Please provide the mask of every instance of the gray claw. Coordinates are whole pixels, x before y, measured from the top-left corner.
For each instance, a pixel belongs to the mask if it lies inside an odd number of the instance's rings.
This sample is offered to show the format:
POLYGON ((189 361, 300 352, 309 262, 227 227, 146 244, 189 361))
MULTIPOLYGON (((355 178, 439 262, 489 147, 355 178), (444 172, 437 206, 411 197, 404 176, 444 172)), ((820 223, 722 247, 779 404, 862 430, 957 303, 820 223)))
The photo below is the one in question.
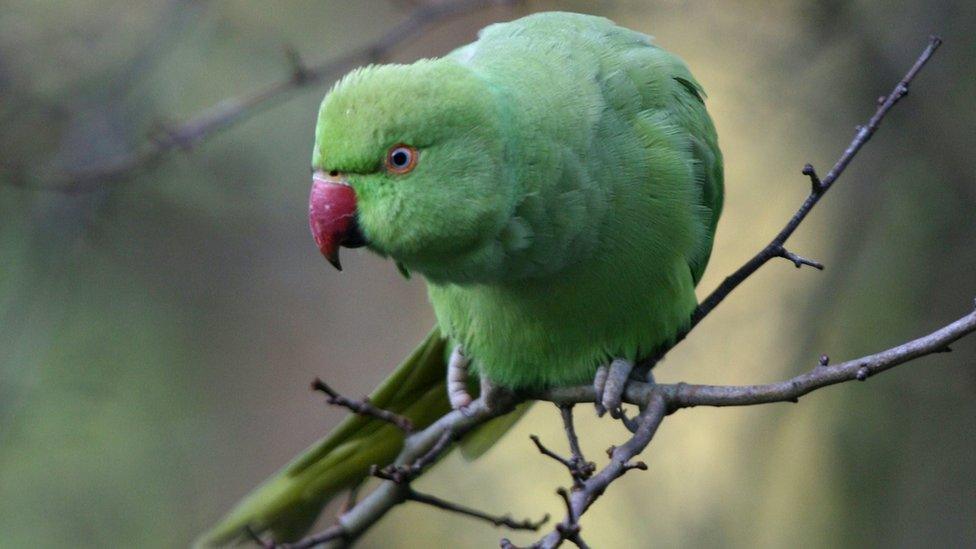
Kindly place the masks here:
POLYGON ((614 359, 610 366, 601 400, 603 408, 609 411, 614 418, 619 418, 623 394, 633 366, 632 362, 622 359, 614 359))
POLYGON ((602 404, 605 387, 609 371, 607 365, 601 365, 596 372, 593 383, 596 395, 596 399, 595 406, 598 417, 602 417, 606 413, 606 409, 602 404))
POLYGON ((468 369, 471 360, 464 356, 462 348, 459 344, 454 349, 449 360, 447 372, 447 391, 451 407, 456 410, 460 410, 467 415, 467 407, 474 401, 467 389, 468 369))

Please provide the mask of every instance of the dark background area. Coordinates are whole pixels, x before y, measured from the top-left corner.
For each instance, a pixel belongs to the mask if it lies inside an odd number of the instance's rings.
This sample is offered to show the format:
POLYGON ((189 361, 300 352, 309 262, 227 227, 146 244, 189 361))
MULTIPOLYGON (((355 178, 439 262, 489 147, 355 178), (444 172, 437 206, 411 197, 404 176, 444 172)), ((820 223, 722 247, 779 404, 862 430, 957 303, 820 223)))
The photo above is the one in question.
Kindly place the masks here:
MULTIPOLYGON (((0 546, 184 546, 240 497, 336 423, 343 416, 307 390, 308 380, 319 375, 350 396, 367 393, 434 323, 421 280, 404 281, 392 265, 366 253, 345 253, 343 274, 333 271, 315 250, 306 225, 308 170, 316 108, 330 81, 299 90, 186 152, 176 152, 150 169, 83 194, 36 190, 73 171, 118 161, 161 122, 186 120, 205 107, 288 76, 287 46, 312 63, 336 58, 375 39, 408 15, 410 2, 285 1, 47 2, 7 0, 0 16, 0 546)), ((596 13, 649 34, 685 59, 705 87, 727 162, 727 202, 701 295, 768 241, 802 200, 809 184, 798 170, 809 161, 825 172, 873 110, 873 99, 889 91, 935 32, 946 43, 873 140, 795 237, 791 249, 827 263, 825 273, 774 262, 749 281, 657 369, 658 380, 742 384, 779 380, 806 370, 825 352, 837 361, 876 351, 925 333, 969 311, 976 296, 976 6, 970 1, 744 2, 623 1, 528 2, 453 19, 396 48, 389 61, 439 55, 473 39, 480 26, 537 11, 560 9, 596 13)), ((643 458, 651 469, 618 482, 583 521, 587 540, 599 547, 668 546, 976 546, 976 340, 963 340, 953 353, 926 358, 869 381, 822 390, 794 405, 684 411, 666 422, 643 458)), ((421 488, 490 510, 530 516, 561 512, 554 488, 565 483, 564 471, 535 454, 527 433, 559 442, 561 427, 554 409, 540 405, 498 446, 474 464, 453 456, 420 483, 421 488)), ((392 513, 361 543, 365 547, 494 547, 502 534, 520 543, 531 539, 421 507, 405 506, 392 513)), ((581 414, 583 443, 593 457, 625 435, 581 414)))

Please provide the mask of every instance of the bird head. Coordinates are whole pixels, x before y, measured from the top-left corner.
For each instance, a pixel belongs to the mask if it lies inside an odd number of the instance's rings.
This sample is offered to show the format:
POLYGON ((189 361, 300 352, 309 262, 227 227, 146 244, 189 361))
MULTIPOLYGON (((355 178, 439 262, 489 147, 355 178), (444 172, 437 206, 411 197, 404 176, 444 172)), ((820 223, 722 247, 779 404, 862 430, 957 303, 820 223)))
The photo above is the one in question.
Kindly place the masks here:
POLYGON ((452 270, 472 270, 498 237, 515 208, 515 190, 504 167, 504 150, 498 104, 488 85, 465 67, 450 59, 420 61, 411 65, 383 65, 360 68, 341 79, 326 96, 320 108, 312 163, 313 179, 310 201, 310 226, 318 246, 327 259, 339 268, 339 248, 365 246, 427 276, 436 271, 443 279, 452 270))

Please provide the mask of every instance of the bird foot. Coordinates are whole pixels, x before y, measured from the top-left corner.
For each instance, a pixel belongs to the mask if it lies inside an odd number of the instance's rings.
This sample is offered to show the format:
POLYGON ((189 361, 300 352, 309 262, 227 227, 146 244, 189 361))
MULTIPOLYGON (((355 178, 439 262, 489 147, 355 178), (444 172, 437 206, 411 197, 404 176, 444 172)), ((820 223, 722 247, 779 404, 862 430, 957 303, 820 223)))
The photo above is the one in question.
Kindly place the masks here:
POLYGON ((603 365, 599 367, 594 378, 594 387, 597 399, 596 406, 597 413, 601 418, 608 410, 614 419, 621 418, 623 395, 624 391, 631 372, 634 366, 632 362, 622 359, 614 359, 609 366, 603 365))
POLYGON ((468 391, 470 358, 465 356, 463 350, 460 345, 455 347, 449 360, 447 372, 447 390, 449 402, 452 408, 467 416, 474 414, 477 405, 486 412, 491 412, 504 403, 508 397, 513 396, 511 391, 496 385, 482 375, 480 379, 480 386, 479 399, 475 400, 468 391))
POLYGON ((473 398, 469 393, 467 389, 467 385, 469 374, 468 370, 470 363, 470 359, 463 354, 463 350, 459 344, 454 349, 449 360, 447 372, 447 391, 450 404, 453 410, 463 410, 473 402, 473 398))

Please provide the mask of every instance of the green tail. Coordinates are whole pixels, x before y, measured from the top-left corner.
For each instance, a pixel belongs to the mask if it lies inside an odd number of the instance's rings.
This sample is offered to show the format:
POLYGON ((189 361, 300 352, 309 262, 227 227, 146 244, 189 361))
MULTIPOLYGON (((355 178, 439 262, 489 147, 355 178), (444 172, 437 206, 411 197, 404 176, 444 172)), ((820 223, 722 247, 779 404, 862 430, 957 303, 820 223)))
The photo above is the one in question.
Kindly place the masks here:
MULTIPOLYGON (((350 415, 327 436, 254 490, 217 524, 196 541, 195 547, 219 546, 242 540, 249 529, 256 533, 270 532, 277 542, 291 541, 302 537, 315 521, 323 508, 333 497, 359 484, 369 476, 369 466, 390 464, 403 446, 403 434, 395 426, 369 417, 350 415)), ((377 406, 408 417, 418 429, 425 427, 450 410, 445 387, 446 369, 446 340, 435 328, 423 342, 368 398, 377 406)), ((474 444, 464 451, 465 457, 477 457, 495 441, 528 409, 523 405, 519 410, 490 422, 469 436, 474 444)))

